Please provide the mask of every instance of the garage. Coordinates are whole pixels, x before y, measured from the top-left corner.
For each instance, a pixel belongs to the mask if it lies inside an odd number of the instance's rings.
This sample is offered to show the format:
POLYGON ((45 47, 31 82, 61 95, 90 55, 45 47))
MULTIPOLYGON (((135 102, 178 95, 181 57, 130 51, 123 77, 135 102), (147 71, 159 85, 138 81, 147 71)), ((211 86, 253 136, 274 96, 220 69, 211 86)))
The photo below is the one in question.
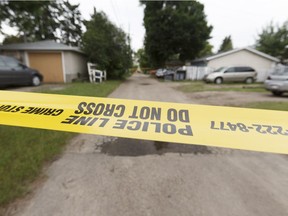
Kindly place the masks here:
POLYGON ((84 80, 87 79, 88 81, 87 58, 84 52, 78 47, 69 46, 64 44, 59 43, 55 41, 49 40, 41 41, 26 43, 9 44, 0 46, 0 55, 4 55, 14 57, 27 66, 38 70, 44 77, 44 83, 68 83, 78 79, 84 80))
POLYGON ((280 61, 279 59, 259 51, 251 47, 240 48, 231 50, 226 52, 216 54, 202 58, 194 60, 189 63, 193 66, 201 68, 201 69, 206 68, 205 71, 210 71, 222 67, 229 66, 227 67, 236 66, 244 67, 246 66, 251 67, 257 71, 257 81, 262 82, 266 79, 271 71, 280 61))
POLYGON ((47 53, 34 52, 30 52, 28 53, 29 63, 30 67, 38 70, 44 77, 44 82, 49 83, 49 82, 58 83, 62 83, 64 82, 63 73, 62 74, 63 69, 62 60, 62 56, 61 52, 47 53))

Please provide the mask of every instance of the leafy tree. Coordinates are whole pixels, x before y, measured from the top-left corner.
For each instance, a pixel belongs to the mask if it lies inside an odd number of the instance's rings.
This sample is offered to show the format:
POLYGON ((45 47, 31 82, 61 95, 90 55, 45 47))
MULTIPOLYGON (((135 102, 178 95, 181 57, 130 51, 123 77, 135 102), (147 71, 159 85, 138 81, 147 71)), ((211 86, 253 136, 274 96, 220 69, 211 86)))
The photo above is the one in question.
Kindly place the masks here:
POLYGON ((8 1, 2 5, 6 10, 6 19, 9 25, 15 28, 19 33, 19 35, 24 37, 26 41, 30 41, 50 39, 57 39, 56 34, 56 30, 58 26, 55 17, 53 17, 54 13, 51 12, 52 8, 56 6, 56 3, 48 1, 34 2, 8 1))
POLYGON ((24 42, 24 37, 11 35, 9 35, 5 37, 2 43, 4 44, 2 45, 7 44, 20 43, 24 42))
POLYGON ((106 69, 108 77, 113 78, 119 78, 125 74, 128 68, 132 66, 132 51, 130 45, 130 39, 123 30, 117 27, 112 23, 109 20, 104 12, 96 12, 96 9, 94 7, 94 13, 91 17, 91 20, 84 22, 87 30, 83 35, 82 41, 84 50, 88 56, 89 60, 94 63, 98 64, 100 69, 106 69))
POLYGON ((17 30, 19 35, 24 38, 24 41, 30 41, 49 40, 47 39, 55 40, 59 39, 59 33, 60 31, 64 42, 69 44, 74 43, 81 37, 81 33, 79 33, 79 25, 81 30, 81 24, 80 13, 78 9, 78 5, 72 5, 67 1, 62 2, 52 1, 19 1, 7 0, 1 2, 0 8, 1 10, 0 15, 3 19, 2 20, 12 27, 13 27, 17 30))
POLYGON ((178 55, 180 60, 183 61, 196 58, 206 45, 207 40, 210 38, 210 34, 212 30, 212 26, 208 26, 204 12, 204 5, 196 1, 170 1, 167 0, 163 1, 139 1, 145 6, 144 13, 144 25, 146 30, 145 41, 145 50, 151 61, 154 66, 163 66, 168 59, 172 56, 178 55))
POLYGON ((145 49, 142 48, 140 49, 136 52, 135 56, 138 58, 139 62, 141 68, 147 68, 151 67, 148 55, 146 54, 145 49))
POLYGON ((81 14, 79 10, 79 4, 77 5, 73 5, 68 2, 70 1, 64 1, 59 8, 61 14, 60 18, 61 42, 66 44, 69 45, 77 46, 79 45, 81 41, 82 31, 82 19, 81 14))
POLYGON ((224 38, 222 43, 218 51, 218 53, 223 52, 225 52, 233 49, 233 46, 231 37, 230 35, 224 38))
POLYGON ((264 28, 260 34, 259 33, 258 38, 256 42, 256 49, 263 52, 278 58, 280 59, 282 63, 287 63, 288 57, 288 21, 281 26, 273 25, 272 21, 268 26, 264 28))
POLYGON ((197 57, 201 58, 202 57, 208 56, 213 54, 213 46, 207 41, 205 46, 200 52, 197 57))
POLYGON ((4 1, 0 1, 0 33, 2 33, 2 24, 5 18, 6 18, 7 12, 5 5, 5 2, 4 1))

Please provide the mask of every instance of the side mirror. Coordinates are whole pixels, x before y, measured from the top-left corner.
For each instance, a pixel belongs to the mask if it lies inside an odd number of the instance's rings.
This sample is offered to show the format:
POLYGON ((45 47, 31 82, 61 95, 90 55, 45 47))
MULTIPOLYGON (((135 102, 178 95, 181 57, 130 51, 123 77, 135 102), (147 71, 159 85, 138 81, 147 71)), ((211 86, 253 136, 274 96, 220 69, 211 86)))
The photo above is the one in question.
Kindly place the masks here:
POLYGON ((19 63, 19 66, 23 68, 23 69, 27 69, 28 67, 26 65, 19 63))

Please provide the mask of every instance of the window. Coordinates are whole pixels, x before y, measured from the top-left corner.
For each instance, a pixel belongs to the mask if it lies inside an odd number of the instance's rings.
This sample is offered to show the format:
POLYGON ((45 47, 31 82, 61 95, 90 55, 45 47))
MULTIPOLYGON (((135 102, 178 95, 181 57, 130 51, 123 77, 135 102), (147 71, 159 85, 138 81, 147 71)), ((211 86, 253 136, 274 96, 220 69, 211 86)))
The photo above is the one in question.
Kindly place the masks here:
POLYGON ((5 70, 9 69, 5 63, 3 57, 0 56, 0 70, 5 70))
POLYGON ((281 68, 276 68, 275 71, 272 72, 273 75, 281 75, 285 74, 285 76, 288 72, 288 67, 283 67, 285 68, 279 67, 281 68))
POLYGON ((6 68, 18 70, 23 69, 17 60, 13 58, 4 56, 2 58, 5 64, 6 64, 6 68))
POLYGON ((244 69, 241 71, 246 72, 254 72, 255 70, 253 68, 249 67, 241 67, 244 69))
POLYGON ((226 72, 231 73, 231 72, 235 72, 235 68, 233 67, 229 68, 226 70, 226 72))
POLYGON ((221 67, 217 69, 212 72, 219 72, 224 71, 222 70, 226 68, 225 67, 221 67))
POLYGON ((255 70, 253 68, 249 67, 236 67, 236 71, 239 72, 254 72, 255 70))

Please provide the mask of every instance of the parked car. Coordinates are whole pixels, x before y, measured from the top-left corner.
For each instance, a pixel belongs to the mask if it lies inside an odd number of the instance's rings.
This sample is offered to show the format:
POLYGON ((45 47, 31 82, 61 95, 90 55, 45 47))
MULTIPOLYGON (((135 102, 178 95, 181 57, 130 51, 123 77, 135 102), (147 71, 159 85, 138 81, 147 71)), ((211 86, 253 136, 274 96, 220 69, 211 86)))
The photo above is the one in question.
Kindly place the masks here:
POLYGON ((155 72, 157 73, 155 74, 157 78, 159 78, 164 77, 165 71, 166 73, 166 69, 159 69, 155 72))
POLYGON ((43 76, 36 70, 32 69, 21 63, 17 60, 14 58, 0 55, 0 84, 1 86, 20 85, 31 85, 36 86, 40 85, 43 80, 43 76))
POLYGON ((172 69, 167 69, 164 73, 164 80, 174 80, 175 75, 176 71, 172 69))
POLYGON ((204 81, 209 82, 213 82, 217 84, 220 84, 224 82, 245 82, 248 84, 252 83, 256 80, 257 76, 257 72, 252 68, 247 66, 239 66, 235 67, 221 67, 209 74, 204 76, 204 81))
POLYGON ((267 79, 264 83, 266 90, 270 91, 274 94, 272 95, 281 96, 283 93, 288 92, 288 66, 284 66, 286 67, 277 68, 269 75, 267 79))

